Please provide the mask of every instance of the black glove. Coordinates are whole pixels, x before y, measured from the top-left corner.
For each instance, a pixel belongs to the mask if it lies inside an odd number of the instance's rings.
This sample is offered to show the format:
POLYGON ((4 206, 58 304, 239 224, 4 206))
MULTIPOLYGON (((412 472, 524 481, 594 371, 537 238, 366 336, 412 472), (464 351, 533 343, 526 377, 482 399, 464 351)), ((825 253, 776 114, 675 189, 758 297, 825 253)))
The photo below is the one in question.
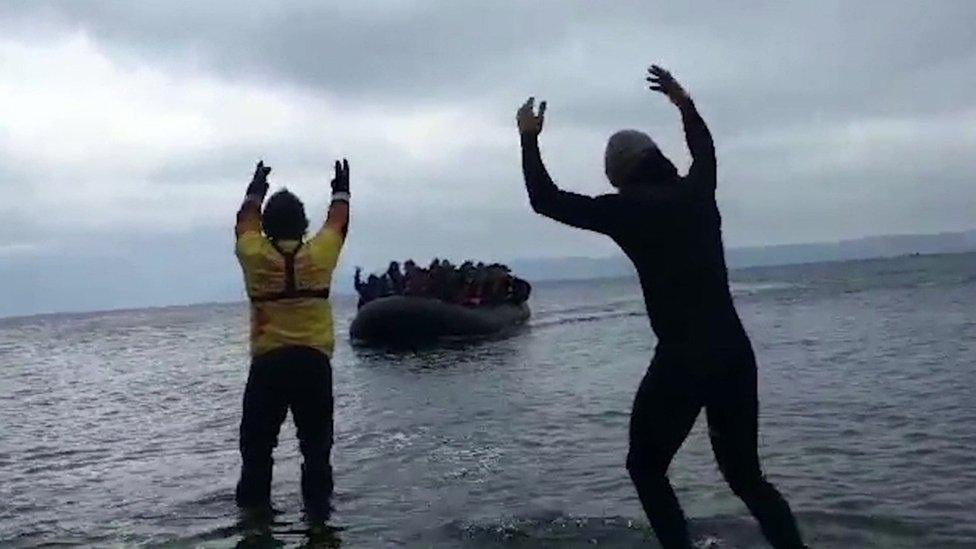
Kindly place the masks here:
POLYGON ((331 183, 332 191, 334 200, 341 199, 348 201, 350 189, 349 170, 349 165, 347 160, 343 159, 341 163, 337 160, 335 163, 335 176, 331 183))
POLYGON ((263 161, 259 161, 256 167, 252 180, 247 189, 246 196, 257 196, 263 199, 267 192, 269 187, 267 180, 267 176, 271 171, 271 167, 264 166, 263 161))

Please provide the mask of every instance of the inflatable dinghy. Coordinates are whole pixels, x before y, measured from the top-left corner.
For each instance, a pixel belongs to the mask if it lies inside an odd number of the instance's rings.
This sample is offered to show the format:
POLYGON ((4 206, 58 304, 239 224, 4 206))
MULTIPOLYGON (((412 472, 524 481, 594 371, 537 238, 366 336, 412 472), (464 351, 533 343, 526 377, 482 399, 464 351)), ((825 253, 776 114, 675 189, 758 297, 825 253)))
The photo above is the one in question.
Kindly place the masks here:
POLYGON ((434 341, 440 338, 457 338, 489 336, 523 323, 530 317, 530 311, 527 303, 477 307, 467 307, 431 298, 398 296, 374 299, 360 308, 350 327, 350 334, 354 341, 374 343, 409 343, 434 341))

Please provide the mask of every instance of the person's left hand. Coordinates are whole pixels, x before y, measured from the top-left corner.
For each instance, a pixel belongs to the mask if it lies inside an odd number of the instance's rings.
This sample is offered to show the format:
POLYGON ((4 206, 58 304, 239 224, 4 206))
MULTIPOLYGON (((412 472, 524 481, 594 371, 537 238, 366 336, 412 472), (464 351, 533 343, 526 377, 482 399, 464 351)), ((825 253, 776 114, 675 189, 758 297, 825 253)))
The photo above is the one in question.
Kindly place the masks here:
POLYGON ((334 168, 335 170, 335 175, 331 183, 332 191, 333 193, 342 192, 348 193, 350 190, 349 165, 348 160, 344 159, 342 161, 336 160, 334 168))
POLYGON ((542 101, 539 106, 538 115, 534 111, 534 97, 530 97, 517 111, 517 123, 520 134, 537 136, 543 130, 544 119, 546 108, 546 102, 542 101))
POLYGON ((680 103, 689 99, 688 94, 672 75, 665 69, 657 65, 652 65, 648 70, 649 75, 646 79, 650 84, 649 89, 655 91, 665 94, 675 106, 680 104, 680 103))

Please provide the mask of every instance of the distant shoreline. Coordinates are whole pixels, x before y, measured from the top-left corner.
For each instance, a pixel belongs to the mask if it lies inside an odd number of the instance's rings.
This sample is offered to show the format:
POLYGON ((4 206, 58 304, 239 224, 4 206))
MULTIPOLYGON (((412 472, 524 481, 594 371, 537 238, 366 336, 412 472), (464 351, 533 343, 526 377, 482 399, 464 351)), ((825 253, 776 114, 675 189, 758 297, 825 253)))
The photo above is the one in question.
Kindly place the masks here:
MULTIPOLYGON (((191 303, 182 303, 124 307, 103 309, 56 311, 50 311, 21 315, 0 316, 0 323, 47 317, 86 316, 98 314, 121 314, 139 311, 151 311, 155 310, 201 308, 215 306, 246 306, 245 300, 223 301, 216 300, 191 303)), ((915 257, 931 257, 976 254, 976 249, 954 252, 935 252, 931 253, 915 252, 886 256, 816 261, 792 262, 729 267, 730 273, 745 272, 778 267, 798 267, 839 263, 861 263, 880 262, 915 257)), ((614 274, 560 278, 537 278, 531 279, 533 283, 546 285, 551 284, 610 281, 631 278, 636 273, 618 273, 614 274)), ((355 293, 339 290, 334 295, 352 299, 355 293)), ((588 258, 589 261, 610 261, 616 258, 588 258)))
MULTIPOLYGON (((886 256, 879 256, 859 258, 803 261, 754 265, 730 266, 728 272, 733 273, 781 267, 799 267, 817 265, 823 265, 839 263, 864 263, 888 261, 914 257, 931 257, 976 254, 976 249, 953 252, 938 252, 924 253, 920 252, 908 253, 886 256)), ((608 281, 629 278, 635 274, 617 274, 570 278, 551 278, 533 279, 537 283, 564 283, 586 281, 608 281)))

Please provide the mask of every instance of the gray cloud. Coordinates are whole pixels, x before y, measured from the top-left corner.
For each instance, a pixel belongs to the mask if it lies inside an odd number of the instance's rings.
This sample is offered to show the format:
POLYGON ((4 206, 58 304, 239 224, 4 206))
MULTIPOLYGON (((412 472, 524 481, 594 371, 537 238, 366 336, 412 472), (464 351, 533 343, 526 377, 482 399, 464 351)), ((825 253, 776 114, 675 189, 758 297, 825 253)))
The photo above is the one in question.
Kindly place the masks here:
MULTIPOLYGON (((643 65, 657 60, 671 67, 693 93, 716 137, 721 166, 720 189, 727 239, 733 245, 825 240, 890 232, 919 232, 970 228, 976 199, 971 176, 976 129, 976 5, 969 2, 696 3, 654 7, 644 2, 546 2, 535 4, 500 2, 282 3, 239 3, 30 2, 0 5, 8 42, 25 58, 81 33, 91 44, 94 80, 78 84, 92 106, 104 92, 107 118, 118 101, 122 122, 77 120, 65 136, 56 122, 39 129, 26 122, 0 121, 0 149, 9 160, 0 170, 0 190, 20 193, 1 207, 0 260, 29 281, 31 272, 76 272, 82 279, 99 270, 107 239, 136 254, 130 264, 145 280, 125 303, 164 302, 151 273, 196 273, 200 265, 233 271, 233 262, 202 260, 222 243, 251 163, 262 156, 275 165, 275 181, 300 191, 312 212, 322 212, 331 158, 346 154, 354 163, 355 225, 344 262, 377 265, 390 256, 432 255, 511 257, 609 254, 614 248, 597 237, 565 229, 531 214, 521 188, 517 144, 511 125, 514 108, 530 93, 551 101, 543 152, 555 177, 567 188, 592 193, 608 191, 600 164, 603 140, 618 127, 643 127, 680 163, 687 161, 678 118, 669 105, 643 88, 643 65), (138 257, 154 244, 171 251, 158 254, 177 266, 138 257), (151 132, 162 121, 173 121, 173 136, 151 132), (70 252, 71 262, 58 269, 58 256, 70 252), (280 123, 265 133, 254 125, 280 123)), ((71 49, 70 42, 24 71, 36 77, 41 90, 72 96, 71 49)), ((63 285, 53 273, 36 279, 36 287, 63 285)), ((198 299, 207 289, 189 284, 183 295, 198 299)))
POLYGON ((976 8, 969 2, 941 2, 937 8, 922 2, 833 2, 793 5, 754 3, 747 7, 722 3, 661 7, 642 2, 617 3, 597 9, 589 2, 555 2, 532 5, 514 2, 395 2, 376 5, 256 2, 241 10, 237 2, 99 3, 34 2, 7 6, 5 16, 18 19, 21 34, 32 33, 42 20, 45 28, 80 28, 119 48, 118 55, 135 63, 149 60, 178 69, 214 71, 231 80, 278 79, 351 97, 404 103, 469 95, 495 98, 510 88, 572 86, 579 99, 606 105, 606 90, 616 97, 636 95, 616 84, 634 80, 633 68, 654 59, 672 62, 688 80, 699 83, 698 92, 723 100, 743 100, 768 107, 770 99, 789 96, 791 110, 868 113, 957 107, 970 101, 964 87, 943 84, 946 76, 972 83, 975 77, 954 69, 973 67, 976 8), (921 80, 935 75, 944 80, 925 87, 926 101, 918 101, 921 80))

